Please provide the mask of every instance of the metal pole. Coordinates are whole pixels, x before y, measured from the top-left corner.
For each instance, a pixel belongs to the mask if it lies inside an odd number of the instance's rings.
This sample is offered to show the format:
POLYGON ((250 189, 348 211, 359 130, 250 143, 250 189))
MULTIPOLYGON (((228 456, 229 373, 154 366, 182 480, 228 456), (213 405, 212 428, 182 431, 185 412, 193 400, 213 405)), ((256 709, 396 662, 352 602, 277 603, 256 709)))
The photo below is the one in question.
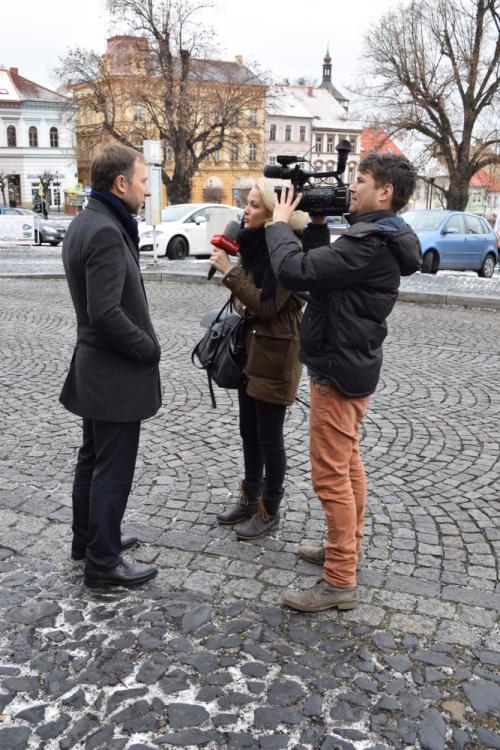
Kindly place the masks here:
POLYGON ((153 263, 154 265, 158 265, 158 254, 157 239, 156 235, 157 233, 156 224, 154 224, 153 227, 153 263))

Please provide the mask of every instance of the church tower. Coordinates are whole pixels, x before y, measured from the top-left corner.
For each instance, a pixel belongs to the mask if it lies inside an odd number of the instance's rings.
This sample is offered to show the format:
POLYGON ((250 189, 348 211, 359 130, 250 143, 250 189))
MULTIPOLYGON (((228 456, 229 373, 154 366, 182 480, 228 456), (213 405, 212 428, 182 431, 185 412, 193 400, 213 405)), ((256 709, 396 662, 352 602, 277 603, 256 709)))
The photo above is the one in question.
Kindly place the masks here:
POLYGON ((345 97, 333 86, 332 79, 332 61, 329 50, 329 46, 327 46, 327 50, 323 60, 323 70, 322 81, 319 87, 328 90, 335 99, 340 103, 343 108, 347 111, 349 103, 349 100, 345 97))

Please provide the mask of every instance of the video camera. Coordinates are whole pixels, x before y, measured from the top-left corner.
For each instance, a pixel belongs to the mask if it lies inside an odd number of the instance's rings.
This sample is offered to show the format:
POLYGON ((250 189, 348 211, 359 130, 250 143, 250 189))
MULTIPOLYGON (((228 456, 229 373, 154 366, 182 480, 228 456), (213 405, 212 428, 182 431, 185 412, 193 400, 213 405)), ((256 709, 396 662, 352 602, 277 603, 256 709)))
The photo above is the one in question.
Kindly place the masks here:
MULTIPOLYGON (((342 180, 342 176, 345 170, 348 155, 352 149, 351 143, 347 140, 343 140, 335 147, 338 153, 337 170, 326 172, 306 172, 300 168, 298 162, 305 162, 306 158, 289 155, 278 155, 277 160, 279 165, 267 165, 264 169, 264 176, 269 178, 290 180, 294 189, 294 197, 300 191, 303 196, 297 208, 317 216, 342 215, 348 211, 349 201, 348 187, 342 180), (335 177, 337 185, 314 186, 306 183, 313 178, 324 178, 335 177), (296 163, 292 170, 289 165, 296 163)), ((275 192, 281 196, 282 187, 275 187, 275 192)))

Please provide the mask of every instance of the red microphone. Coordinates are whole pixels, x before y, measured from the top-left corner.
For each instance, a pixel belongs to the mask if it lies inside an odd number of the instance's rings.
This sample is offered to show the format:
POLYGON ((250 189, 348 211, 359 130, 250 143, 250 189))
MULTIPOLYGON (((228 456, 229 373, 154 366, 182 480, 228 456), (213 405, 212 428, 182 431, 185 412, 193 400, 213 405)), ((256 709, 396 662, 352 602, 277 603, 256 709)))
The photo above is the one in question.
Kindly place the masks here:
MULTIPOLYGON (((238 253, 240 246, 235 240, 240 230, 240 224, 236 221, 233 220, 226 225, 222 234, 214 234, 210 240, 210 244, 223 250, 230 255, 235 255, 238 253)), ((209 271, 207 276, 207 280, 211 280, 216 271, 216 267, 212 266, 209 271)))

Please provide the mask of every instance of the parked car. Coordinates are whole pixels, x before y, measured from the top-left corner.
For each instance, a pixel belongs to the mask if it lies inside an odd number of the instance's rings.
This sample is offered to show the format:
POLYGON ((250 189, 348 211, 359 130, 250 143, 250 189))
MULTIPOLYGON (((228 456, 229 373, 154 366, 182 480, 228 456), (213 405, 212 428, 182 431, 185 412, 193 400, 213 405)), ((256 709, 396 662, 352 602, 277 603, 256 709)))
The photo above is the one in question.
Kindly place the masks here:
POLYGON ((66 225, 54 221, 41 218, 39 214, 29 209, 20 208, 0 207, 0 214, 9 215, 31 215, 36 218, 35 241, 39 246, 43 243, 47 243, 53 246, 57 245, 63 240, 66 230, 66 225))
POLYGON ((439 270, 475 270, 480 277, 492 277, 498 258, 498 253, 495 233, 486 220, 476 215, 450 210, 420 210, 405 212, 401 216, 413 229, 419 237, 422 246, 423 260, 422 272, 434 274, 439 270))
MULTIPOLYGON (((207 244, 206 235, 207 209, 222 208, 230 211, 236 221, 241 221, 243 214, 242 209, 223 204, 206 204, 180 204, 169 206, 161 210, 161 223, 157 225, 156 230, 158 253, 172 259, 181 260, 189 256, 207 255, 211 251, 207 244)), ((140 252, 153 252, 153 226, 140 222, 139 227, 140 238, 139 247, 140 252)))

